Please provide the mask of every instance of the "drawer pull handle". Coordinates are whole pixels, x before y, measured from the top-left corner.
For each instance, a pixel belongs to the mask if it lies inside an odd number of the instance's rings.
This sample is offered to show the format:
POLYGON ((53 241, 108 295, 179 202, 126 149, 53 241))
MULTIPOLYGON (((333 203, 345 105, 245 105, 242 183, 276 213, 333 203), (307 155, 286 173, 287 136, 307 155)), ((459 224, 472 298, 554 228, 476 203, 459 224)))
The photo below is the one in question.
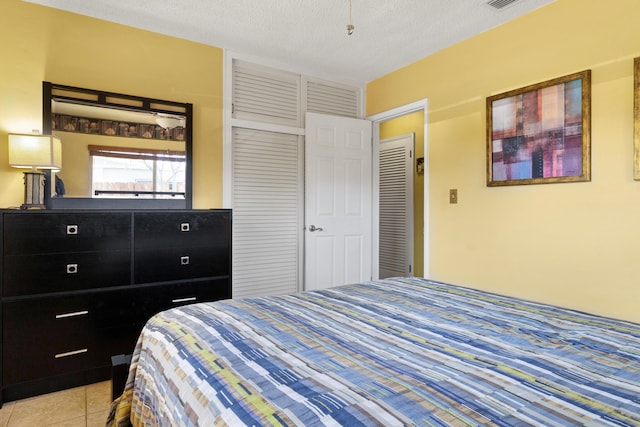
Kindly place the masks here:
POLYGON ((78 233, 78 225, 67 225, 66 228, 67 235, 77 235, 78 233))
POLYGON ((76 263, 72 263, 74 264, 67 264, 66 266, 66 270, 67 274, 74 274, 78 273, 78 264, 76 263))
POLYGON ((172 303, 179 303, 183 302, 196 301, 197 299, 197 297, 185 297, 187 298, 182 298, 174 299, 173 298, 172 303))
POLYGON ((180 228, 182 232, 189 232, 190 230, 190 224, 188 223, 181 223, 181 224, 180 228))
POLYGON ((87 310, 82 310, 84 311, 70 312, 71 313, 58 314, 54 317, 57 319, 68 318, 72 317, 76 317, 88 314, 90 312, 87 310))
POLYGON ((57 359, 70 356, 76 355, 88 352, 88 349, 86 348, 82 349, 76 350, 75 351, 71 351, 63 353, 56 354, 54 357, 57 359))
POLYGON ((181 255, 180 260, 181 265, 188 265, 189 263, 189 256, 182 256, 181 255))

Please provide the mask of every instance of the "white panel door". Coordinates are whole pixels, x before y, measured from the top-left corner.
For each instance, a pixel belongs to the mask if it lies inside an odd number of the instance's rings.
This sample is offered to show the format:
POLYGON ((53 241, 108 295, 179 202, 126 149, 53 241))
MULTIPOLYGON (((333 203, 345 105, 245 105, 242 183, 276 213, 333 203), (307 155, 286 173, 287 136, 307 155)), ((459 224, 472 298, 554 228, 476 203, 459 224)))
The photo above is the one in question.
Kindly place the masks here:
POLYGON ((320 289, 370 280, 372 276, 372 155, 371 122, 349 118, 307 113, 305 139, 305 290, 320 289))

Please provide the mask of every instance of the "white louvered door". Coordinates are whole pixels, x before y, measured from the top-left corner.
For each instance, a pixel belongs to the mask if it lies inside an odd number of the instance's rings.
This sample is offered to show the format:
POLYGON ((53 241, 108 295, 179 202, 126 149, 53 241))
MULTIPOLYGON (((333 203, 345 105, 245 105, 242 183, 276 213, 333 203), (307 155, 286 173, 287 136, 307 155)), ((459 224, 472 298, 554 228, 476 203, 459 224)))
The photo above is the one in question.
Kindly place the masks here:
POLYGON ((304 113, 308 110, 316 113, 360 117, 362 88, 307 78, 303 76, 233 59, 232 64, 232 112, 229 121, 231 129, 232 172, 231 206, 233 210, 233 298, 241 297, 289 293, 302 290, 304 286, 303 268, 304 252, 304 136, 304 113))
POLYGON ((392 138, 380 141, 379 167, 379 278, 403 276, 412 276, 413 244, 413 166, 414 134, 392 138))
POLYGON ((233 74, 233 110, 232 114, 233 118, 238 119, 289 126, 299 127, 301 123, 300 102, 300 80, 298 75, 265 68, 239 61, 234 61, 233 74))
POLYGON ((357 88, 317 81, 307 80, 305 86, 306 92, 306 112, 335 115, 346 117, 359 118, 360 102, 359 89, 357 88))
POLYGON ((302 186, 299 158, 301 147, 298 136, 259 130, 235 128, 233 134, 234 168, 233 249, 233 297, 254 296, 258 288, 262 294, 282 294, 296 291, 298 283, 298 254, 302 220, 300 205, 302 186))

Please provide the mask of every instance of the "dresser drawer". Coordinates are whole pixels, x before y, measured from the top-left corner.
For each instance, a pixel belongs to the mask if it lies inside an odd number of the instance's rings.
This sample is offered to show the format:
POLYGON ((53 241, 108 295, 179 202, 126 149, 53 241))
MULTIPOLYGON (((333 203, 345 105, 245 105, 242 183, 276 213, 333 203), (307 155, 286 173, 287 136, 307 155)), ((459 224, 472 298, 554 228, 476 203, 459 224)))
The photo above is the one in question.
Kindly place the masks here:
POLYGON ((127 250, 120 251, 96 252, 60 253, 41 255, 14 255, 4 256, 2 297, 59 292, 126 285, 131 283, 131 253, 127 250))
POLYGON ((210 280, 134 287, 125 290, 105 292, 99 299, 100 304, 95 312, 95 321, 98 326, 95 332, 95 338, 99 343, 102 353, 106 355, 128 354, 132 353, 142 328, 151 317, 161 311, 187 304, 197 303, 231 298, 229 280, 225 278, 210 280))
POLYGON ((95 306, 93 320, 96 326, 95 337, 106 355, 127 354, 132 353, 139 335, 144 325, 152 316, 161 311, 183 305, 231 298, 229 281, 227 277, 211 280, 153 285, 138 286, 116 291, 105 291, 100 294, 95 306))
POLYGON ((131 246, 131 214, 125 213, 35 213, 4 214, 3 238, 5 255, 36 254, 112 250, 129 250, 131 246))
POLYGON ((151 312, 149 317, 161 311, 188 304, 215 301, 231 298, 230 291, 229 278, 224 278, 208 280, 198 282, 180 283, 159 286, 153 294, 157 296, 156 300, 158 304, 152 308, 151 312))
POLYGON ((3 303, 3 380, 5 384, 12 384, 48 376, 89 369, 100 364, 100 359, 107 359, 100 356, 99 345, 94 338, 94 322, 93 309, 84 298, 61 298, 57 297, 8 302, 3 303))
POLYGON ((134 248, 139 249, 155 249, 165 247, 199 247, 222 246, 228 249, 231 235, 230 224, 230 211, 198 211, 196 212, 156 213, 148 212, 134 214, 134 248))
POLYGON ((135 250, 134 279, 135 283, 146 283, 177 280, 209 277, 229 274, 230 266, 230 255, 227 247, 194 247, 190 248, 175 248, 147 250, 135 250))

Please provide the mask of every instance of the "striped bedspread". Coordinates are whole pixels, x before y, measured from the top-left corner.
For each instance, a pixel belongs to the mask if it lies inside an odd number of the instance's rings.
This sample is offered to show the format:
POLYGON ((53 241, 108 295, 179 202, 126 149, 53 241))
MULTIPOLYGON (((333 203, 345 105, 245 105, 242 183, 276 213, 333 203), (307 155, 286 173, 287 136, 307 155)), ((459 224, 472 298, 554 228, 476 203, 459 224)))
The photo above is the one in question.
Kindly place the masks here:
POLYGON ((640 425, 640 325, 519 300, 417 278, 385 280, 297 294, 196 304, 162 312, 149 320, 137 344, 125 393, 111 408, 113 425, 177 426, 358 426, 557 425, 622 426, 640 425))

